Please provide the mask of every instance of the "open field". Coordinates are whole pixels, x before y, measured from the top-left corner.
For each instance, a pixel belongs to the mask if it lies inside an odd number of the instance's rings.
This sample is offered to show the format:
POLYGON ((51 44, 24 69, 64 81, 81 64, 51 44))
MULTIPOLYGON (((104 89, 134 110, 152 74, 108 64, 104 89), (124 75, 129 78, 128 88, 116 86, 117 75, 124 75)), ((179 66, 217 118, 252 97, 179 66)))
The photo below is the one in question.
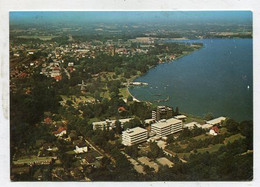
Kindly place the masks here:
POLYGON ((222 144, 216 144, 214 145, 210 145, 209 147, 205 148, 197 149, 198 152, 203 153, 208 151, 210 153, 217 151, 218 151, 218 149, 222 146, 224 145, 222 144))
POLYGON ((195 116, 188 114, 182 113, 187 116, 187 118, 185 122, 186 123, 195 122, 193 121, 200 123, 200 124, 204 124, 205 122, 205 121, 202 117, 196 116, 195 116))
POLYGON ((34 35, 36 36, 18 36, 18 38, 31 39, 39 39, 45 41, 50 40, 58 36, 40 36, 34 35))
POLYGON ((239 133, 237 134, 236 134, 226 138, 224 142, 226 145, 229 141, 229 143, 233 143, 236 139, 237 140, 241 138, 246 138, 239 133))

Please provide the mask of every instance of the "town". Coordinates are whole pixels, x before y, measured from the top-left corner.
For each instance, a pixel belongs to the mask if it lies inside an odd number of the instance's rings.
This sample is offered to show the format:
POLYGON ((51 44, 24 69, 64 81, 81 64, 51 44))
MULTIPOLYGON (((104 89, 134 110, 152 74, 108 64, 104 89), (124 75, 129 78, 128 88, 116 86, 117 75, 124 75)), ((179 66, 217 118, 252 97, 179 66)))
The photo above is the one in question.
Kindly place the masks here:
MULTIPOLYGON (((219 116, 215 117, 210 113, 200 116, 194 116, 181 111, 178 106, 168 106, 156 104, 146 101, 140 101, 132 96, 128 89, 131 86, 147 86, 147 83, 134 81, 137 77, 146 73, 152 68, 163 63, 172 63, 177 59, 203 48, 202 43, 193 43, 177 42, 191 36, 191 33, 174 33, 162 29, 155 32, 148 32, 141 26, 132 25, 126 29, 114 26, 106 26, 102 25, 94 26, 94 33, 85 36, 74 34, 80 28, 54 28, 50 26, 49 31, 41 27, 26 28, 11 26, 10 33, 10 68, 11 122, 10 126, 11 138, 11 180, 16 181, 112 181, 193 180, 228 180, 241 177, 249 179, 251 175, 251 170, 246 173, 242 172, 234 176, 228 173, 234 165, 240 172, 248 166, 235 164, 245 160, 249 163, 252 156, 252 121, 238 122, 227 117, 219 116), (219 156, 224 162, 208 170, 210 161, 214 162, 219 156), (201 170, 197 164, 205 161, 205 167, 200 175, 196 173, 201 170), (224 160, 235 155, 236 160, 228 165, 224 160), (220 172, 219 167, 226 168, 225 172, 220 172), (208 176, 209 171, 215 174, 208 176), (167 42, 169 39, 176 42, 167 42), (67 34, 57 35, 63 32, 67 34), (222 156, 222 152, 228 153, 222 156), (125 29, 127 33, 122 34, 125 29)), ((199 31, 195 38, 211 37, 214 33, 209 32, 205 34, 199 31)), ((217 32, 214 36, 219 35, 226 30, 217 32)), ((221 37, 231 37, 232 33, 226 36, 221 34, 221 37)))

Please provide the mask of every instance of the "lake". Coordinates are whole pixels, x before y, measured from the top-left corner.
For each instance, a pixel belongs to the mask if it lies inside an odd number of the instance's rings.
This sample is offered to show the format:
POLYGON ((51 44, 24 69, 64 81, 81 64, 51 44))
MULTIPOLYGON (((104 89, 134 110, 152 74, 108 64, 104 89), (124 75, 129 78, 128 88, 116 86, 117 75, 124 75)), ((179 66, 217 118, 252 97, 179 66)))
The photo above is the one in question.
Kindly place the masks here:
POLYGON ((138 99, 144 101, 149 101, 158 105, 168 105, 174 107, 179 106, 180 112, 187 113, 199 116, 203 116, 208 113, 212 113, 214 117, 223 116, 230 117, 238 121, 253 119, 253 60, 252 39, 204 39, 200 40, 192 40, 180 41, 189 43, 196 42, 203 43, 203 48, 172 62, 161 64, 149 70, 149 72, 138 78, 134 81, 148 82, 149 86, 145 87, 132 87, 128 90, 138 99))

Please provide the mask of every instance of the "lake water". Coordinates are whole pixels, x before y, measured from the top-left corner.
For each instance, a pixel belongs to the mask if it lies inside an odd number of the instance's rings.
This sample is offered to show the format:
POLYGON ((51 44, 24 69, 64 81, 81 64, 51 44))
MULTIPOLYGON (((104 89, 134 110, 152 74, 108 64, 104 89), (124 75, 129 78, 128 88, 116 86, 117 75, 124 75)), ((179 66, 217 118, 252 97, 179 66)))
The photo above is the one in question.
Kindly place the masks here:
POLYGON ((253 119, 253 66, 252 39, 204 39, 202 40, 190 40, 184 41, 189 43, 196 42, 203 43, 204 47, 190 54, 172 62, 159 65, 152 69, 144 75, 136 79, 135 81, 147 82, 150 85, 146 87, 132 87, 128 89, 138 100, 149 101, 158 105, 167 105, 175 107, 178 106, 181 112, 202 116, 210 112, 216 117, 221 116, 227 116, 239 121, 253 119))

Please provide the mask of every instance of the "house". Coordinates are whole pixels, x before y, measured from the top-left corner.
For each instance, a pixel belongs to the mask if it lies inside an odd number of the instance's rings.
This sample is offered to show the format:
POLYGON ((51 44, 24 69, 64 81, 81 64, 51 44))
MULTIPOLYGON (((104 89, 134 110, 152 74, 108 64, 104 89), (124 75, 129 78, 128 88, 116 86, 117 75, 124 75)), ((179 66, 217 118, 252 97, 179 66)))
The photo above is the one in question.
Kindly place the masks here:
POLYGON ((216 136, 217 134, 212 128, 209 132, 210 135, 216 136))
POLYGON ((62 76, 60 75, 56 76, 54 78, 57 82, 61 80, 62 80, 62 76))
POLYGON ((84 153, 88 151, 88 147, 87 146, 83 147, 79 147, 77 145, 74 151, 74 152, 78 154, 79 153, 84 153))
POLYGON ((21 78, 25 78, 27 75, 27 73, 23 72, 19 74, 18 77, 21 78))
POLYGON ((53 133, 56 137, 60 137, 67 133, 66 129, 67 131, 67 128, 65 127, 59 127, 59 129, 58 130, 53 132, 53 133))
POLYGON ((220 134, 219 133, 219 128, 217 126, 213 126, 209 132, 209 134, 214 135, 220 134))
POLYGON ((52 119, 50 117, 46 117, 44 120, 44 123, 47 124, 51 124, 52 123, 52 119))
POLYGON ((118 111, 119 113, 122 112, 128 111, 122 106, 120 107, 118 107, 118 111))

